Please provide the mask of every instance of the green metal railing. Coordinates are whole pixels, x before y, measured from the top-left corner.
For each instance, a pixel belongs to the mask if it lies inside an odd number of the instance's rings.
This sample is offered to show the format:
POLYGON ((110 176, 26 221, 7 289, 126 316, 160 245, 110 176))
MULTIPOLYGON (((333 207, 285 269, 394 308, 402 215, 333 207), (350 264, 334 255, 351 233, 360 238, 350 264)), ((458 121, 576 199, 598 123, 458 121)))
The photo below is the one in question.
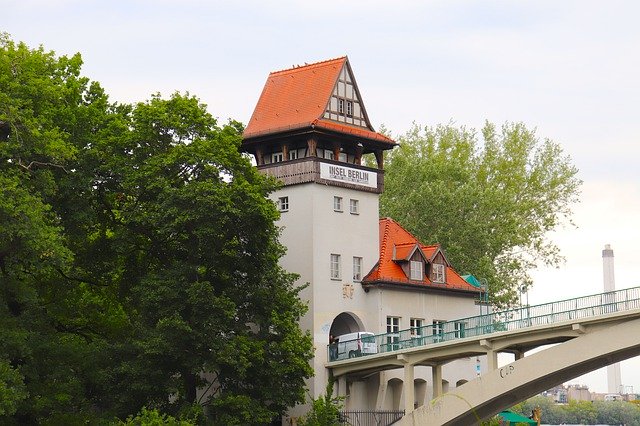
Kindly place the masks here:
POLYGON ((529 327, 553 324, 561 322, 606 315, 640 308, 640 287, 626 289, 531 306, 523 306, 472 317, 462 318, 399 331, 394 333, 386 333, 328 345, 328 358, 330 362, 349 358, 365 356, 459 339, 505 331, 513 331, 529 327))

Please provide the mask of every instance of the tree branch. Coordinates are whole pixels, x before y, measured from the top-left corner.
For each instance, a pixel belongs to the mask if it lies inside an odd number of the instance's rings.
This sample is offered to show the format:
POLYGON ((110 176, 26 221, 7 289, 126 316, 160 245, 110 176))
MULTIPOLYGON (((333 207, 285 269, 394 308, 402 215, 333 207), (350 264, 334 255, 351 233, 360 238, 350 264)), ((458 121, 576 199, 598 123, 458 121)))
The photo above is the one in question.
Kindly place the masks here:
POLYGON ((31 169, 33 165, 40 166, 49 166, 58 168, 62 169, 65 173, 69 174, 69 172, 64 166, 57 164, 46 162, 32 161, 27 165, 26 166, 21 162, 23 161, 19 159, 18 161, 18 165, 24 169, 28 171, 32 171, 31 169))

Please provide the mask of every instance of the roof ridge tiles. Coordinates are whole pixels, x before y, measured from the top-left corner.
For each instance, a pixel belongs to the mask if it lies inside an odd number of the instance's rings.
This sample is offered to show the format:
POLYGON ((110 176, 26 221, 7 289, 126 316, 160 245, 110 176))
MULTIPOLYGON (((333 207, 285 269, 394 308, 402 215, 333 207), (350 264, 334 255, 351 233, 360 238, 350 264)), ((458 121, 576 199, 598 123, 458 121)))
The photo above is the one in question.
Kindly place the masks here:
POLYGON ((304 68, 308 68, 326 65, 331 62, 337 62, 342 61, 347 59, 346 55, 334 58, 320 61, 308 64, 306 63, 303 65, 295 65, 289 68, 284 69, 270 72, 269 76, 272 76, 276 74, 283 74, 288 72, 297 71, 304 68))

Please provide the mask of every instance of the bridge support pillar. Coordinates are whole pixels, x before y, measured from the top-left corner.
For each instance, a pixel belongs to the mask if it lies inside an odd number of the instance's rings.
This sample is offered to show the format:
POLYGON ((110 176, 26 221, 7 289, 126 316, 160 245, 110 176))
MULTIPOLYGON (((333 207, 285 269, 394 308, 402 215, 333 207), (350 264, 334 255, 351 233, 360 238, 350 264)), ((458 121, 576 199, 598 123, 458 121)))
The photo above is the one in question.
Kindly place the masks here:
POLYGON ((487 351, 487 357, 488 371, 490 372, 498 369, 498 362, 497 351, 491 350, 491 349, 487 351))
POLYGON ((404 379, 403 384, 404 404, 405 414, 412 412, 414 409, 414 403, 415 399, 414 390, 414 365, 408 363, 404 365, 404 379))
POLYGON ((435 399, 443 394, 442 377, 442 365, 434 365, 432 368, 433 394, 432 399, 435 399))

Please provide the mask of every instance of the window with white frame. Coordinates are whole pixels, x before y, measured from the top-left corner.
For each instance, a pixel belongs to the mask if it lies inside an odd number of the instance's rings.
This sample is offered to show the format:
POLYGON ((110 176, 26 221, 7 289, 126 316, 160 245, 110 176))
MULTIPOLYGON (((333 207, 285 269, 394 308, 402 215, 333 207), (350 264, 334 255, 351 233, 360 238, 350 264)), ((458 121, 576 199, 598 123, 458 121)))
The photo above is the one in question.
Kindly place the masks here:
POLYGON ((423 331, 422 326, 423 328, 424 321, 423 319, 413 318, 411 318, 410 321, 411 337, 413 338, 417 338, 423 335, 423 331))
POLYGON ((338 212, 342 212, 343 210, 343 199, 342 197, 334 196, 334 200, 333 205, 334 211, 338 212))
POLYGON ((456 338, 461 338, 465 337, 466 322, 455 322, 454 325, 455 329, 455 333, 454 334, 456 338))
POLYGON ((347 154, 342 152, 339 154, 338 160, 341 162, 347 162, 347 154))
POLYGON ((284 196, 286 197, 279 197, 278 199, 278 203, 279 211, 282 212, 287 212, 289 209, 289 203, 288 196, 284 196))
POLYGON ((353 115, 353 102, 351 101, 347 101, 347 114, 345 114, 349 117, 352 117, 353 115))
POLYGON ((440 283, 444 283, 445 281, 445 265, 441 264, 432 264, 432 278, 433 282, 440 283))
POLYGON ((446 321, 442 320, 433 320, 432 325, 432 334, 433 336, 437 336, 438 340, 442 338, 444 333, 444 325, 446 321))
POLYGON ((334 152, 331 150, 324 149, 324 158, 327 159, 333 160, 334 158, 334 152))
POLYGON ((339 114, 344 114, 344 100, 342 99, 338 99, 338 110, 339 114))
POLYGON ((283 153, 281 152, 275 152, 271 154, 271 162, 273 163, 282 162, 283 160, 283 153))
POLYGON ((357 281, 355 282, 361 281, 362 277, 362 257, 355 257, 354 255, 353 260, 353 281, 357 281))
POLYGON ((359 200, 355 199, 350 199, 350 213, 356 215, 360 214, 359 213, 359 200))
POLYGON ((422 280, 423 278, 423 263, 421 260, 417 261, 412 260, 411 262, 410 260, 410 279, 413 280, 422 280))
POLYGON ((388 316, 387 319, 387 350, 397 350, 399 347, 398 343, 400 339, 399 330, 400 332, 400 317, 388 316))
POLYGON ((289 150, 288 155, 288 159, 290 160, 294 160, 298 158, 298 151, 294 149, 293 150, 289 150))
POLYGON ((340 262, 341 256, 338 254, 331 254, 330 259, 330 275, 331 279, 338 280, 341 278, 341 273, 340 262))

